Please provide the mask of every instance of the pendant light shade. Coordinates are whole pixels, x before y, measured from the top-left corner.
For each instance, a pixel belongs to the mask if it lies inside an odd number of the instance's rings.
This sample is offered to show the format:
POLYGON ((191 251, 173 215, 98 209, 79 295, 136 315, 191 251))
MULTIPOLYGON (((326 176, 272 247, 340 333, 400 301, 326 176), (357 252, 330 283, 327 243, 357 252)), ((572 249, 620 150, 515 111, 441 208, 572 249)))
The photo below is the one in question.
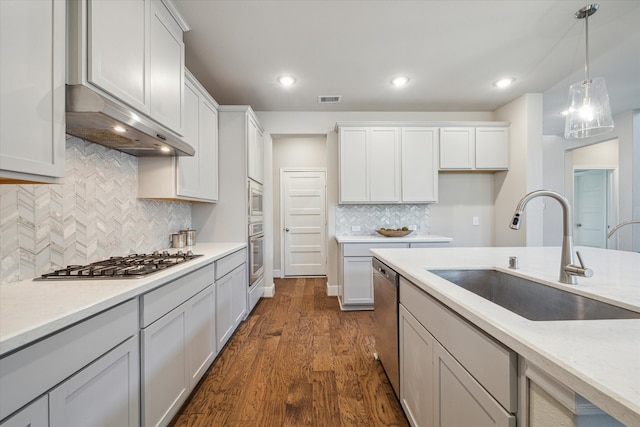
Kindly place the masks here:
POLYGON ((568 107, 565 125, 565 138, 570 139, 586 138, 600 135, 613 130, 614 124, 610 108, 608 95, 606 89, 606 85, 603 78, 594 78, 590 80, 574 83, 569 89, 568 107))
POLYGON ((565 138, 570 139, 586 138, 603 134, 610 131, 614 128, 614 124, 610 108, 608 95, 604 78, 589 78, 589 47, 588 18, 598 10, 599 4, 592 4, 582 8, 575 13, 576 18, 585 20, 585 42, 586 46, 585 63, 585 79, 570 86, 569 91, 568 105, 565 126, 565 138))

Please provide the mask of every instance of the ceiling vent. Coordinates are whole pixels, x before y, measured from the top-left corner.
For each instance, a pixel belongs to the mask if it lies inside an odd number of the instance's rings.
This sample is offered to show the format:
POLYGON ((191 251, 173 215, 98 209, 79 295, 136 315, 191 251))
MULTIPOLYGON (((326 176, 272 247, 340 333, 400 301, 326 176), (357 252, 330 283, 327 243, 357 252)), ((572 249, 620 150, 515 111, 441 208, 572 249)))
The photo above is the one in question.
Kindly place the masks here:
POLYGON ((318 96, 318 103, 322 104, 329 103, 339 103, 341 100, 341 96, 335 95, 333 96, 318 96))

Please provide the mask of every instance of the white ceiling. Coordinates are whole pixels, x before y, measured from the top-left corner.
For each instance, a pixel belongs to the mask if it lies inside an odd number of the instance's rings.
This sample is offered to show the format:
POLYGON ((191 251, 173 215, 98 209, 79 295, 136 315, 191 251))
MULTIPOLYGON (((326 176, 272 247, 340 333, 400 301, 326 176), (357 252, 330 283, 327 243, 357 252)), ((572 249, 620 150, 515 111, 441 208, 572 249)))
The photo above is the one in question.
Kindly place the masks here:
MULTIPOLYGON (((589 3, 575 0, 503 0, 499 1, 417 0, 287 0, 174 0, 192 29, 185 35, 187 67, 220 104, 248 104, 258 111, 493 111, 525 93, 544 93, 545 134, 563 133, 564 120, 559 114, 566 102, 569 85, 584 78, 584 21, 575 19, 574 12, 589 3), (491 83, 503 76, 516 77, 516 83, 506 89, 496 89, 491 83), (293 74, 298 81, 293 87, 283 88, 275 81, 281 74, 293 74), (337 104, 317 104, 319 95, 342 95, 342 102, 337 104), (391 86, 390 80, 401 73, 412 80, 402 89, 391 86)), ((614 114, 640 108, 640 0, 599 0, 600 10, 589 19, 590 67, 591 77, 605 77, 614 114)))

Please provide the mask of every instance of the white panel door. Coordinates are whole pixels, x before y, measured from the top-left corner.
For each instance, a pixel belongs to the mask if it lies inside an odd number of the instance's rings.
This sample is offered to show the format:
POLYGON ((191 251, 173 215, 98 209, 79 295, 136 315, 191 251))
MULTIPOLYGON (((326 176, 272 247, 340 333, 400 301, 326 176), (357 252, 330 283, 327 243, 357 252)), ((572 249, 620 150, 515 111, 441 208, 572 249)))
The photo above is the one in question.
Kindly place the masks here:
POLYGON ((143 411, 143 426, 147 427, 161 425, 167 425, 171 420, 187 397, 189 386, 189 382, 187 373, 186 314, 185 305, 181 305, 143 330, 142 335, 143 411))
POLYGON ((216 347, 215 314, 215 286, 213 284, 192 298, 187 303, 187 315, 186 320, 188 359, 189 388, 192 389, 197 384, 213 361, 217 353, 216 347))
POLYGON ((326 275, 326 171, 322 170, 302 171, 295 171, 281 170, 282 195, 281 193, 284 233, 283 239, 284 245, 284 275, 289 276, 326 275))
POLYGON ((373 128, 369 130, 367 150, 368 158, 369 200, 372 202, 400 202, 400 181, 401 177, 400 172, 400 133, 398 128, 373 128))
POLYGON ((117 0, 111 1, 89 0, 88 5, 88 34, 90 47, 88 52, 89 56, 88 79, 93 84, 142 112, 149 112, 149 92, 147 88, 148 77, 146 44, 148 25, 148 0, 117 0))
POLYGON ((607 221, 607 170, 585 170, 585 171, 574 171, 575 216, 575 245, 588 246, 600 248, 606 248, 607 221))
POLYGON ((403 128, 401 132, 402 196, 402 202, 428 202, 435 203, 438 199, 438 160, 437 156, 438 144, 438 128, 403 128))
POLYGON ((400 355, 399 367, 400 371, 400 401, 407 417, 413 427, 434 427, 434 416, 433 412, 434 404, 434 346, 435 340, 421 324, 403 306, 399 305, 399 333, 400 355))
POLYGON ((340 128, 339 155, 339 164, 340 174, 339 178, 340 194, 340 203, 363 202, 369 201, 369 189, 367 169, 367 140, 368 128, 340 128))
POLYGON ((474 166, 474 152, 475 142, 474 144, 475 135, 474 128, 440 128, 440 169, 472 169, 474 166))
POLYGON ((64 177, 65 152, 65 1, 46 1, 0 0, 0 59, 1 63, 0 86, 0 177, 17 178, 11 172, 34 174, 39 177, 19 177, 38 182, 55 182, 55 178, 64 177))
POLYGON ((125 427, 135 427, 139 425, 140 390, 139 373, 139 337, 135 335, 70 378, 51 391, 49 395, 50 427, 120 426, 125 427))

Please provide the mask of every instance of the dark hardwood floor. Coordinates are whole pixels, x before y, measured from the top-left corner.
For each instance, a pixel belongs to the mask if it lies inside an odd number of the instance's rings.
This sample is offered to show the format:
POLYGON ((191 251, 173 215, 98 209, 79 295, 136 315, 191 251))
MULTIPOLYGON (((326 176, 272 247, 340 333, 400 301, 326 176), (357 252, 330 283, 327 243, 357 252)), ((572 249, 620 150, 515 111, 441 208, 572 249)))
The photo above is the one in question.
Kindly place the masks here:
POLYGON ((373 311, 341 312, 336 297, 326 297, 326 278, 300 278, 296 279, 276 279, 276 290, 274 298, 263 298, 225 347, 181 411, 172 422, 172 427, 193 426, 230 426, 234 427, 277 426, 409 426, 407 421, 380 364, 374 358, 373 311))

